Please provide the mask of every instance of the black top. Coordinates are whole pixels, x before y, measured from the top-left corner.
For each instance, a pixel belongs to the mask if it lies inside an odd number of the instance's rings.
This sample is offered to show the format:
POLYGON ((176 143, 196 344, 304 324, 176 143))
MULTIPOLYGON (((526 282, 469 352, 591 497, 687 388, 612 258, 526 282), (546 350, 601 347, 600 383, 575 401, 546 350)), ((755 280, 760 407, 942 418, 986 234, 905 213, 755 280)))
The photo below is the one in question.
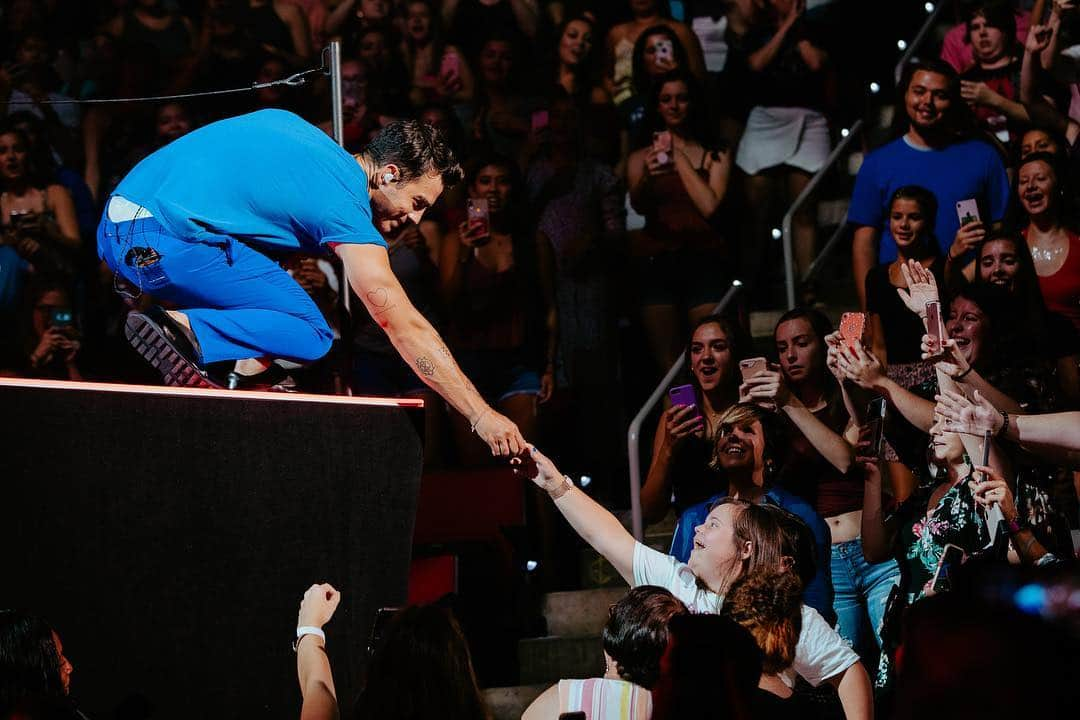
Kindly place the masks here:
POLYGON ((796 692, 785 700, 765 690, 757 688, 752 699, 752 717, 756 720, 812 720, 820 717, 817 707, 809 701, 805 694, 796 692))
MULTIPOLYGON (((805 39, 817 47, 822 47, 822 43, 817 39, 813 27, 806 20, 802 20, 789 30, 772 62, 757 73, 748 69, 746 90, 750 93, 752 105, 770 107, 797 107, 823 111, 826 101, 824 73, 812 71, 805 63, 798 49, 798 44, 805 39)), ((752 54, 766 45, 776 33, 775 28, 760 26, 750 30, 739 45, 732 48, 736 57, 729 56, 729 61, 745 65, 752 54)))
MULTIPOLYGON (((919 316, 909 310, 900 298, 896 287, 889 282, 888 264, 882 264, 872 268, 867 274, 866 281, 867 312, 878 315, 884 328, 884 343, 888 354, 887 359, 890 364, 917 362, 921 360, 921 340, 926 331, 919 316)), ((943 277, 944 263, 939 257, 929 267, 940 289, 946 285, 943 277)))

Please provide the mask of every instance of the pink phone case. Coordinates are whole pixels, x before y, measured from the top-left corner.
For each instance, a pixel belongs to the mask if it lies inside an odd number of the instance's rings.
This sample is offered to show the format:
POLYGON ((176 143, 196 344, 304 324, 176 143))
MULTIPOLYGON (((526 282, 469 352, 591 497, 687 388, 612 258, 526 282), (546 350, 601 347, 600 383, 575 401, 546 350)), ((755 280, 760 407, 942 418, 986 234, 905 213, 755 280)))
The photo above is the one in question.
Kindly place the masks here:
POLYGON ((926 304, 927 330, 928 334, 936 339, 939 344, 945 339, 944 327, 942 322, 939 302, 931 301, 926 304))
POLYGON ((448 52, 443 55, 440 67, 440 76, 445 77, 453 76, 460 77, 460 59, 456 53, 448 52))
POLYGON ((488 202, 486 198, 469 198, 467 201, 467 221, 469 229, 476 228, 483 228, 483 234, 487 236, 490 232, 489 223, 489 213, 488 202))
POLYGON ((767 369, 767 360, 763 357, 756 357, 739 361, 739 367, 743 382, 747 382, 752 377, 762 371, 767 369))
POLYGON ((531 128, 533 132, 537 132, 547 127, 549 123, 549 114, 547 110, 537 110, 532 113, 531 118, 531 128))

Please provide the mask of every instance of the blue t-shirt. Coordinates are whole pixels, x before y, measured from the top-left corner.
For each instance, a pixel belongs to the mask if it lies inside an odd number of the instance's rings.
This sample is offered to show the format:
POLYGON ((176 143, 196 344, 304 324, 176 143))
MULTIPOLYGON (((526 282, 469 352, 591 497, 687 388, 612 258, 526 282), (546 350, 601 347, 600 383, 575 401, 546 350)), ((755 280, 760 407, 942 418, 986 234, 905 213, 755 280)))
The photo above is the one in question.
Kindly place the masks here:
POLYGON ((867 156, 858 174, 848 213, 848 221, 856 225, 872 227, 880 231, 879 262, 890 262, 897 257, 897 250, 888 226, 889 201, 894 191, 905 185, 919 185, 931 191, 936 197, 938 204, 935 233, 943 254, 947 253, 960 226, 955 204, 961 200, 976 199, 984 222, 997 222, 1005 215, 1010 196, 1009 181, 999 154, 988 144, 978 140, 958 142, 939 149, 917 148, 902 137, 881 147, 867 156))
POLYGON ((117 187, 114 193, 146 208, 167 230, 178 237, 203 242, 218 243, 221 235, 280 248, 314 250, 327 243, 387 244, 372 224, 367 176, 354 158, 323 132, 294 114, 280 110, 264 110, 209 124, 178 139, 142 160, 117 187))
MULTIPOLYGON (((781 507, 803 520, 811 530, 816 544, 815 550, 816 572, 813 578, 803 590, 803 604, 816 609, 830 625, 834 625, 837 619, 833 606, 834 593, 831 581, 831 533, 827 524, 808 502, 782 488, 774 486, 765 492, 763 502, 781 507)), ((689 507, 680 515, 673 537, 669 554, 684 563, 688 562, 693 546, 695 528, 704 522, 712 504, 726 496, 725 492, 713 497, 706 501, 689 507)))

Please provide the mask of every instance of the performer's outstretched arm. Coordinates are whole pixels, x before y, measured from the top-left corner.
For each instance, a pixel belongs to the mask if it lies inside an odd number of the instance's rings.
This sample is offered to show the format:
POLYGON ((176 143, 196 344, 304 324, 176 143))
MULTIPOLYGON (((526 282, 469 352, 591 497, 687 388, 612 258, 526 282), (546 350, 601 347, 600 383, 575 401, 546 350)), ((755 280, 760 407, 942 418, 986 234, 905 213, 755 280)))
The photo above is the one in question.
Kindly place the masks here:
POLYGON ((515 455, 526 449, 526 443, 516 425, 488 405, 458 366, 442 338, 423 315, 414 307, 391 269, 386 249, 378 245, 341 244, 335 250, 343 261, 348 281, 373 318, 383 329, 400 355, 425 383, 438 393, 467 419, 477 433, 497 455, 515 455))

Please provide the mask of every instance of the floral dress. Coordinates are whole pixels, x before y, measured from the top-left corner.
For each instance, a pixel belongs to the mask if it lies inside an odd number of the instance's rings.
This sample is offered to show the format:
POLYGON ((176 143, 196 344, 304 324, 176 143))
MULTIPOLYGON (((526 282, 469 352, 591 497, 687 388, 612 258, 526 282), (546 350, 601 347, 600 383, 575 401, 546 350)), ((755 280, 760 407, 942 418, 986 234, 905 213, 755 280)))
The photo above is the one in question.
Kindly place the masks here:
POLYGON ((925 595, 947 544, 957 545, 970 555, 985 547, 990 540, 984 516, 978 511, 968 483, 969 477, 962 480, 949 489, 929 512, 925 511, 930 496, 937 486, 936 482, 922 484, 898 509, 899 531, 899 558, 902 574, 902 584, 909 602, 916 601, 925 595))

